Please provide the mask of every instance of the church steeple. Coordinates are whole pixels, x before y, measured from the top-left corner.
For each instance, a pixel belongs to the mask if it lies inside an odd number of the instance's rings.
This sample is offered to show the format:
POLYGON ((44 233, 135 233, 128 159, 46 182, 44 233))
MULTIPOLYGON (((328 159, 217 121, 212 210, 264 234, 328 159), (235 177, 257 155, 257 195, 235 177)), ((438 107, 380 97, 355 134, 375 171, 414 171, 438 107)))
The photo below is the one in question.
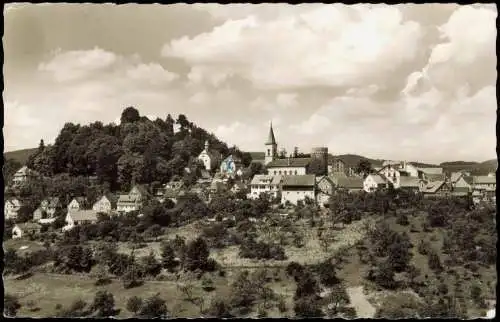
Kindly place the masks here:
POLYGON ((265 151, 265 163, 266 165, 271 162, 275 160, 277 157, 277 145, 271 121, 267 142, 266 140, 265 146, 266 150, 265 151))
POLYGON ((272 121, 270 124, 270 128, 268 138, 265 144, 267 145, 271 145, 276 144, 276 142, 272 125, 272 121))

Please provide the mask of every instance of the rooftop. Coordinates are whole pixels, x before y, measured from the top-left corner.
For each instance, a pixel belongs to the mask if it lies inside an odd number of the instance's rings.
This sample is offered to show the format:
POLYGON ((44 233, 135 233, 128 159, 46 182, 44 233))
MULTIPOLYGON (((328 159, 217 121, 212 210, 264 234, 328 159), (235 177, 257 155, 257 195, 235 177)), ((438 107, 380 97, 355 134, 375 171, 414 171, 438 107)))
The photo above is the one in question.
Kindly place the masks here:
POLYGON ((304 167, 308 166, 312 159, 308 158, 286 158, 284 159, 278 159, 273 161, 266 165, 267 168, 286 167, 304 167))
POLYGON ((285 186, 315 186, 316 181, 315 176, 316 175, 293 175, 289 176, 284 176, 282 185, 285 186))
POLYGON ((69 214, 74 221, 93 221, 97 220, 97 212, 93 210, 74 210, 76 211, 71 211, 69 214))
POLYGON ((255 174, 251 182, 252 185, 267 183, 269 180, 271 185, 278 185, 282 180, 282 176, 278 175, 271 175, 255 174))

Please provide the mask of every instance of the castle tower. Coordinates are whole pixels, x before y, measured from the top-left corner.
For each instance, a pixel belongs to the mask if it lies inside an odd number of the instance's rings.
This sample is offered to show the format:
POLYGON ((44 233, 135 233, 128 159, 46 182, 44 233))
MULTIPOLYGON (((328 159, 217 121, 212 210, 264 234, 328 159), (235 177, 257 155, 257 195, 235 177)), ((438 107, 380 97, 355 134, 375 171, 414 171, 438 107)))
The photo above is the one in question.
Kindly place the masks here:
POLYGON ((272 126, 272 122, 271 121, 270 128, 268 138, 265 144, 265 165, 273 161, 277 158, 277 145, 274 134, 272 126))
POLYGON ((326 147, 316 147, 311 149, 311 159, 315 160, 314 159, 319 161, 320 165, 317 175, 326 175, 328 172, 328 148, 326 147))

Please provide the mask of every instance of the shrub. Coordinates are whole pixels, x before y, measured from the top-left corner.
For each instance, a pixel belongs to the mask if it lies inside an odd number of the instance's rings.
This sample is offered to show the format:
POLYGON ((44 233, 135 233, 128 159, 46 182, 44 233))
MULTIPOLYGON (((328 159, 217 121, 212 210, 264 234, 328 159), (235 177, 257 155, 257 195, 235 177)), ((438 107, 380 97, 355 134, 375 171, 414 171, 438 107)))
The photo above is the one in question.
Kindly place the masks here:
POLYGON ((202 281, 202 287, 205 291, 209 292, 214 290, 215 289, 214 284, 212 279, 208 277, 204 277, 202 281))
POLYGON ((397 219, 396 222, 398 224, 404 226, 408 226, 410 224, 409 221, 408 216, 405 214, 400 214, 397 219))
POLYGON ((427 255, 431 250, 431 246, 429 242, 428 241, 420 240, 417 248, 418 252, 423 255, 427 255))

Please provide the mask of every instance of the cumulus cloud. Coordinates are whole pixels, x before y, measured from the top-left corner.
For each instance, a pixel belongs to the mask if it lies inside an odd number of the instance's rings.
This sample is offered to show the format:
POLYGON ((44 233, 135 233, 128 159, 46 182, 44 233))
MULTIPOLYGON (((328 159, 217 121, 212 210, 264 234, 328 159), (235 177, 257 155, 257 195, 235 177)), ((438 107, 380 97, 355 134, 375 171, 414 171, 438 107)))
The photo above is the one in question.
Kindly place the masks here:
POLYGON ((39 70, 53 73, 56 80, 61 82, 74 80, 82 78, 96 72, 107 68, 114 64, 117 60, 117 56, 113 53, 97 48, 90 50, 70 51, 64 52, 59 49, 54 54, 51 60, 45 63, 41 63, 39 66, 39 70))
POLYGON ((228 20, 208 33, 201 34, 192 38, 184 37, 173 40, 164 46, 162 53, 166 56, 182 58, 194 66, 203 66, 202 71, 211 72, 209 66, 222 65, 235 73, 252 81, 255 86, 266 88, 299 87, 316 86, 349 87, 370 85, 384 80, 400 65, 413 59, 418 47, 421 31, 418 23, 411 21, 403 21, 399 10, 390 6, 378 7, 370 10, 367 6, 348 7, 336 4, 318 7, 314 6, 305 6, 299 11, 283 15, 273 21, 266 21, 254 15, 235 20, 228 20))
POLYGON ((160 85, 167 84, 174 80, 178 78, 177 74, 170 72, 164 69, 160 64, 154 63, 148 64, 140 64, 131 68, 126 71, 126 76, 131 79, 142 82, 148 83, 152 85, 160 85))
POLYGON ((262 150, 262 146, 259 141, 254 139, 249 133, 262 133, 265 131, 263 127, 254 126, 238 121, 228 124, 224 124, 220 125, 215 128, 214 133, 217 137, 232 145, 236 145, 242 147, 244 146, 247 150, 259 151, 262 150))

